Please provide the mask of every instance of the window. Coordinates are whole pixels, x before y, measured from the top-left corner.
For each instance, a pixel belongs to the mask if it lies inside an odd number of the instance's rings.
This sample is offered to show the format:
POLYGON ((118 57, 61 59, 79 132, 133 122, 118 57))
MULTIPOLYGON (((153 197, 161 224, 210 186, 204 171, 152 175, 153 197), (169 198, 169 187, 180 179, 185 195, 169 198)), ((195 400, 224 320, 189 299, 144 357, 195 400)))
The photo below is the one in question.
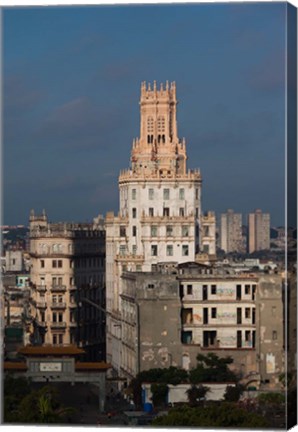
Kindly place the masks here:
POLYGON ((187 285, 187 295, 192 295, 193 293, 193 286, 191 285, 187 285))
POLYGON ((52 267, 55 268, 57 267, 57 261, 56 260, 52 260, 52 267))
POLYGON ((179 215, 180 217, 184 217, 185 214, 184 209, 185 208, 179 208, 179 215))
POLYGON ((250 294, 250 285, 245 285, 245 293, 246 295, 250 294))
POLYGON ((251 309, 249 308, 245 308, 245 318, 250 319, 251 317, 251 309))
POLYGON ((187 245, 182 245, 182 256, 188 256, 189 254, 189 246, 187 245))
POLYGON ((157 235, 157 226, 151 226, 151 235, 152 237, 156 237, 157 235))
POLYGON ((276 316, 276 306, 272 306, 272 316, 276 316))
POLYGON ((157 252, 158 250, 157 245, 151 245, 151 255, 153 256, 157 256, 157 252))
POLYGON ((197 187, 195 190, 195 199, 199 199, 199 190, 197 187))
POLYGON ((43 260, 40 261, 41 268, 44 268, 45 264, 45 261, 43 260))
POLYGON ((132 189, 132 200, 136 200, 136 189, 132 189))
POLYGON ((137 227, 136 226, 132 226, 132 236, 134 236, 134 238, 137 234, 137 227))
POLYGON ((185 194, 184 189, 179 189, 179 199, 181 200, 185 199, 185 194))
POLYGON ((173 227, 171 225, 167 225, 169 226, 166 226, 166 236, 173 236, 173 227))
POLYGON ((149 200, 153 200, 154 198, 154 189, 150 188, 148 191, 148 196, 149 200))
POLYGON ((126 245, 120 245, 119 250, 119 254, 120 256, 124 256, 126 253, 126 245))
POLYGON ((251 332, 249 331, 245 331, 245 341, 250 341, 251 339, 251 332))
POLYGON ((63 343, 63 335, 61 334, 59 334, 59 344, 62 345, 63 343))
POLYGON ((126 235, 126 227, 124 226, 120 226, 120 237, 125 237, 126 235))
POLYGON ((216 318, 217 316, 217 309, 216 308, 212 308, 211 311, 211 316, 212 318, 216 318))
POLYGON ((170 208, 163 208, 163 216, 165 217, 169 217, 170 214, 169 209, 170 208))
POLYGON ((277 340, 277 331, 274 330, 272 333, 272 340, 277 340))
POLYGON ((170 190, 168 189, 164 189, 163 192, 163 199, 165 200, 169 200, 170 198, 170 190))
POLYGON ((58 268, 62 268, 62 260, 58 260, 58 268))
POLYGON ((148 286, 148 289, 154 289, 154 284, 148 284, 147 288, 148 286))
POLYGON ((167 256, 173 256, 173 246, 171 245, 167 245, 166 250, 167 256))
POLYGON ((53 334, 53 345, 56 345, 57 343, 57 335, 55 334, 53 334))
POLYGON ((187 226, 182 226, 182 236, 184 237, 188 237, 189 235, 189 227, 187 226))
POLYGON ((137 214, 137 210, 138 209, 134 208, 132 210, 132 217, 135 218, 136 218, 137 214))
POLYGON ((142 266, 140 265, 136 265, 136 270, 137 272, 141 272, 142 270, 142 266))
POLYGON ((149 208, 149 216, 152 217, 154 216, 154 208, 149 208))
POLYGON ((216 295, 217 291, 217 286, 215 285, 211 285, 211 294, 216 295))
POLYGON ((138 246, 134 245, 132 247, 132 254, 135 255, 136 255, 137 251, 137 247, 138 246))
POLYGON ((196 208, 195 213, 196 214, 196 218, 200 217, 199 216, 199 210, 200 209, 196 208))

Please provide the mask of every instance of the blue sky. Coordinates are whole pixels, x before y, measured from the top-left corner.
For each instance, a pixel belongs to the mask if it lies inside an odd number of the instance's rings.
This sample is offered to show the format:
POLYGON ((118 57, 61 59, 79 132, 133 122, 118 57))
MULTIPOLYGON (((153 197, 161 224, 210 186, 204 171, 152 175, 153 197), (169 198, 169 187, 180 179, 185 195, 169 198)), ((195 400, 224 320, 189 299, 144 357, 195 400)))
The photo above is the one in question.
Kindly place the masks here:
POLYGON ((271 213, 272 225, 284 225, 284 205, 285 69, 286 3, 221 4, 75 7, 5 8, 3 15, 3 122, 4 126, 3 149, 4 172, 3 177, 3 220, 5 224, 27 223, 31 207, 38 212, 45 208, 51 221, 86 221, 101 213, 118 209, 118 176, 120 169, 128 168, 132 138, 139 136, 139 107, 140 85, 142 81, 176 81, 178 100, 178 136, 186 138, 189 168, 199 167, 203 176, 202 205, 204 211, 211 210, 221 213, 230 208, 245 214, 258 207, 271 213))

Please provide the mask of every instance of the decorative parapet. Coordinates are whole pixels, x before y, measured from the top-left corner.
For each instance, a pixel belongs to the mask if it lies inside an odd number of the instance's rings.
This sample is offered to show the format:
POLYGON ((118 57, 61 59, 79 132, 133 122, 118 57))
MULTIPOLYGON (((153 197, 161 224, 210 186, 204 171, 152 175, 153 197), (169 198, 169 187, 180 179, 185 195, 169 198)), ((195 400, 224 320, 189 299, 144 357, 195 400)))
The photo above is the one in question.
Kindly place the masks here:
POLYGON ((129 169, 120 171, 119 179, 119 183, 123 182, 139 180, 137 181, 157 181, 167 179, 175 181, 183 181, 196 180, 201 181, 202 179, 201 174, 199 169, 192 170, 188 170, 185 174, 176 174, 173 170, 166 174, 164 172, 162 173, 158 170, 151 173, 137 173, 129 169))
POLYGON ((131 254, 119 255, 120 254, 116 255, 116 261, 127 262, 144 262, 144 255, 137 255, 131 254))

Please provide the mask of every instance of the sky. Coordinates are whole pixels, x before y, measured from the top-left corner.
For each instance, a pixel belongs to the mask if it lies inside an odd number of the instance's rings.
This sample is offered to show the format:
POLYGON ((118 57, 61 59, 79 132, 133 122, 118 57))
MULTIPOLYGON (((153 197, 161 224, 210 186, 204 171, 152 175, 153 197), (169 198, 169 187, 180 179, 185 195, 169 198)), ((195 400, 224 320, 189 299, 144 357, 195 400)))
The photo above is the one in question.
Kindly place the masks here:
POLYGON ((62 7, 3 8, 3 27, 3 219, 4 224, 27 224, 32 207, 38 213, 45 209, 51 221, 91 221, 96 215, 119 209, 118 186, 119 171, 129 167, 132 139, 139 136, 139 102, 141 81, 176 81, 178 101, 178 135, 186 139, 189 168, 200 168, 203 179, 202 192, 202 211, 212 210, 219 214, 230 208, 242 213, 244 222, 246 214, 258 208, 271 213, 271 226, 284 225, 285 151, 285 73, 286 3, 205 4, 62 7))

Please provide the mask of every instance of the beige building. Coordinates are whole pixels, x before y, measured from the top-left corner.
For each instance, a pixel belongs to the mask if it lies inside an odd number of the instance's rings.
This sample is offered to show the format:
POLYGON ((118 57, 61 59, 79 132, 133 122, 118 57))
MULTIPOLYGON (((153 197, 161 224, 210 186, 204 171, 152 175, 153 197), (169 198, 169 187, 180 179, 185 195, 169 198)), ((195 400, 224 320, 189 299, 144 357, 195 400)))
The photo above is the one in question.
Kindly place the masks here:
POLYGON ((232 252, 244 252, 243 247, 244 243, 242 233, 242 214, 238 213, 234 213, 233 209, 228 209, 226 213, 221 214, 220 225, 220 248, 227 253, 232 252))
POLYGON ((122 284, 121 275, 123 271, 151 271, 152 267, 161 260, 167 262, 175 261, 182 262, 192 261, 203 246, 206 253, 215 255, 215 217, 212 212, 202 217, 201 208, 201 186, 202 180, 200 171, 187 169, 187 156, 185 139, 179 140, 176 115, 177 108, 176 87, 175 83, 161 85, 158 90, 155 81, 153 87, 142 82, 140 105, 140 138, 133 140, 130 169, 122 171, 119 177, 120 209, 118 214, 108 213, 106 217, 106 288, 107 310, 107 361, 112 362, 114 369, 121 373, 121 328, 122 324, 121 313, 121 304, 122 284))
POLYGON ((31 315, 33 322, 31 329, 31 341, 48 345, 64 345, 75 344, 85 350, 90 361, 104 359, 105 353, 105 317, 100 308, 104 305, 105 299, 104 281, 105 277, 105 236, 102 219, 101 223, 85 224, 57 223, 49 223, 45 213, 41 216, 35 216, 32 210, 30 218, 30 258, 31 262, 30 277, 31 301, 31 315))
POLYGON ((259 208, 253 213, 248 214, 248 252, 253 253, 254 251, 265 250, 270 250, 270 213, 263 213, 259 208))
POLYGON ((127 272, 122 275, 123 288, 121 308, 122 320, 122 372, 129 379, 142 370, 168 367, 172 365, 188 369, 196 366, 196 357, 198 353, 214 352, 221 357, 230 356, 234 359, 233 367, 241 375, 245 382, 253 382, 256 387, 278 388, 279 384, 278 376, 284 371, 284 357, 282 280, 279 275, 262 273, 246 274, 236 274, 231 267, 217 268, 196 263, 188 263, 177 265, 173 263, 161 263, 156 266, 154 272, 149 273, 127 272))

